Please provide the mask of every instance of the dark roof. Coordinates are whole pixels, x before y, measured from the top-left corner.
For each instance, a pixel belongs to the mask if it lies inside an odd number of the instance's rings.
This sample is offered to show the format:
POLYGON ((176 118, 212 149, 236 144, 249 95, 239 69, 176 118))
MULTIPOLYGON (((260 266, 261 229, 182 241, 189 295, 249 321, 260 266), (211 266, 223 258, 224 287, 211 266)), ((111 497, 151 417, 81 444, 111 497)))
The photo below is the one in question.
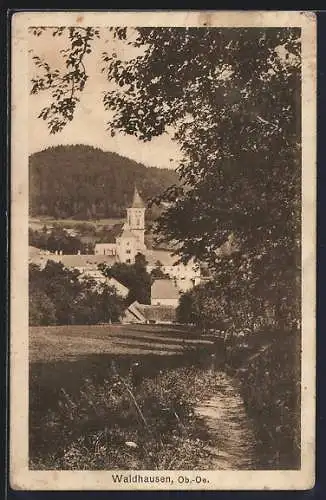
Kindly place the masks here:
POLYGON ((136 186, 135 185, 134 192, 132 206, 132 208, 145 208, 145 205, 138 191, 136 186))
POLYGON ((147 305, 141 304, 136 301, 129 306, 128 310, 132 312, 138 319, 142 321, 165 322, 176 322, 176 307, 168 305, 147 305))
POLYGON ((176 309, 174 306, 164 305, 140 305, 139 308, 143 315, 147 321, 164 322, 172 322, 176 321, 176 309))

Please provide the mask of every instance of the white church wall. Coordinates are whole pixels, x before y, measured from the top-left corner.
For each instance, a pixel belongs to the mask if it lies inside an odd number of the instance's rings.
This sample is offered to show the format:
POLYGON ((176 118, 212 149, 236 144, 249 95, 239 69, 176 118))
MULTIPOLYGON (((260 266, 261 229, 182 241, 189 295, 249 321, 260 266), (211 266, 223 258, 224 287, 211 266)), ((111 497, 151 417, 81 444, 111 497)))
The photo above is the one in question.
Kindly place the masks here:
POLYGON ((112 256, 116 255, 117 252, 116 245, 115 243, 96 243, 95 246, 94 251, 95 255, 108 255, 112 256))
POLYGON ((116 241, 117 241, 117 254, 120 261, 121 262, 129 264, 133 264, 135 261, 135 256, 137 252, 136 243, 135 238, 132 237, 128 238, 124 237, 124 238, 119 237, 116 241))
POLYGON ((137 241, 138 249, 140 250, 145 248, 144 236, 145 234, 145 208, 131 208, 133 207, 127 209, 127 223, 130 230, 135 237, 137 241))

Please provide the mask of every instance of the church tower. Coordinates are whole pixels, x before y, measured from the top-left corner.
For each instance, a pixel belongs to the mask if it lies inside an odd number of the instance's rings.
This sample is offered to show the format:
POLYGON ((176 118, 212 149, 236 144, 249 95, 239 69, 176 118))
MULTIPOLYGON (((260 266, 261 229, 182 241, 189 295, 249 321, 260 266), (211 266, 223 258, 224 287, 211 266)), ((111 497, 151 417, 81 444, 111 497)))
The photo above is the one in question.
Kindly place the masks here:
POLYGON ((141 251, 145 249, 145 243, 144 239, 145 233, 145 212, 146 208, 144 203, 138 191, 136 185, 134 189, 133 201, 131 207, 127 209, 127 222, 129 229, 133 235, 136 239, 137 245, 137 250, 141 251))

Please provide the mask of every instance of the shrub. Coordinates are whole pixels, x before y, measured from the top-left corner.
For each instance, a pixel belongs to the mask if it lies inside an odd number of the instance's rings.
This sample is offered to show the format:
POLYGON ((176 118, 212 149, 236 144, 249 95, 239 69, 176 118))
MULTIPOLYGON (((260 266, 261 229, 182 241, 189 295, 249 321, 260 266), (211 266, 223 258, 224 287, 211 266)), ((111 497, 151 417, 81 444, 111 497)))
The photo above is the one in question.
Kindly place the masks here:
POLYGON ((221 353, 221 344, 223 347, 224 365, 227 371, 238 379, 241 393, 248 415, 253 421, 257 444, 258 466, 263 469, 300 469, 301 416, 300 391, 300 357, 301 337, 299 332, 288 333, 271 331, 253 333, 242 331, 217 341, 217 351, 221 353))
POLYGON ((56 404, 39 418, 37 427, 32 425, 30 446, 31 468, 36 469, 186 469, 202 467, 201 459, 205 456, 207 462, 209 455, 194 412, 194 405, 214 390, 217 375, 206 371, 199 371, 192 367, 175 369, 138 381, 134 378, 132 367, 126 376, 121 377, 113 367, 111 374, 101 384, 86 379, 77 397, 72 397, 63 388, 56 404))
POLYGON ((56 313, 54 304, 44 291, 36 289, 31 289, 29 296, 29 321, 30 325, 52 325, 56 324, 56 313))
POLYGON ((30 325, 73 324, 96 324, 102 322, 118 321, 125 307, 124 300, 117 294, 116 290, 105 283, 97 283, 92 279, 79 280, 79 271, 66 268, 61 264, 49 260, 43 270, 32 263, 29 268, 30 304, 30 325))

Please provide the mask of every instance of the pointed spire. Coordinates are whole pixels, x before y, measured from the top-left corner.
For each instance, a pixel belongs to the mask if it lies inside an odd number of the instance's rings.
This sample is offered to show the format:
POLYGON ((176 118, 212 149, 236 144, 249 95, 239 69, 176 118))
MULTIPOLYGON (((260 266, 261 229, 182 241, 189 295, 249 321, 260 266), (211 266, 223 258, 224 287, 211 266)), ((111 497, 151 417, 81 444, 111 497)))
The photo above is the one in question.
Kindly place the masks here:
POLYGON ((145 205, 137 189, 136 185, 135 184, 134 191, 133 200, 132 204, 132 208, 145 208, 145 205))

